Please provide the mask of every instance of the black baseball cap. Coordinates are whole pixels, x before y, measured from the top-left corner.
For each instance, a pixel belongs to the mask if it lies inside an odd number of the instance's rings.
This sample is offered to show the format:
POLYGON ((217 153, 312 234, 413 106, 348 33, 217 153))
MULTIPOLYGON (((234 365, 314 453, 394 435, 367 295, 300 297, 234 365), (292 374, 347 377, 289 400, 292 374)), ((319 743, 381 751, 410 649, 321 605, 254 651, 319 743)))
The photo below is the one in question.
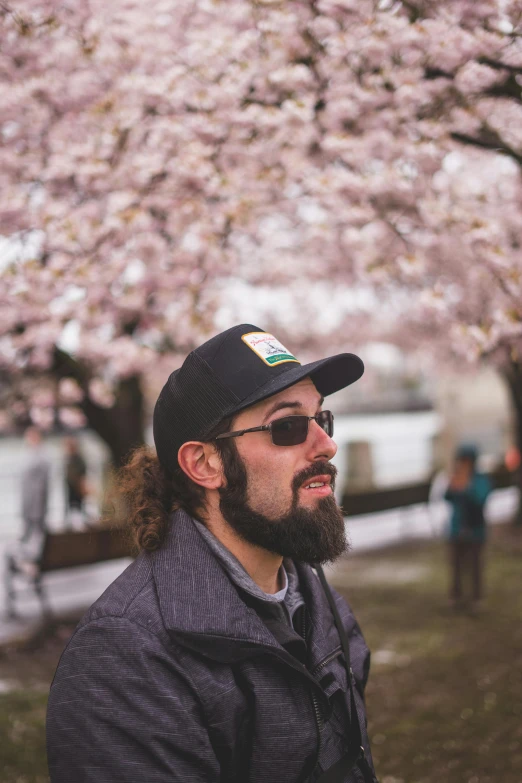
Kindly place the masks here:
POLYGON ((241 324, 218 334, 190 353, 180 368, 171 373, 156 402, 153 417, 153 434, 159 461, 165 469, 171 472, 178 466, 177 454, 182 444, 191 440, 204 441, 220 421, 297 383, 310 376, 321 396, 327 396, 357 381, 365 371, 362 360, 354 354, 344 353, 303 365, 271 334, 251 324, 241 324))

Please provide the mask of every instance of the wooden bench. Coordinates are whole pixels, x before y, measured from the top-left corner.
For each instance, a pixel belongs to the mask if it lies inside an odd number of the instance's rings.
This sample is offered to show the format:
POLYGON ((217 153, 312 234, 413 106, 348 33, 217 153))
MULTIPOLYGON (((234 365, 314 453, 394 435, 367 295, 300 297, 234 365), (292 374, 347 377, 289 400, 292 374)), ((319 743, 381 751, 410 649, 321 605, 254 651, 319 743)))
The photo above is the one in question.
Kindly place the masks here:
POLYGON ((41 554, 37 560, 29 561, 10 553, 6 555, 5 569, 6 611, 9 617, 16 616, 15 602, 16 598, 15 581, 17 577, 22 577, 35 591, 41 603, 43 613, 51 614, 50 604, 42 580, 43 575, 51 572, 99 563, 127 557, 132 557, 135 553, 124 531, 105 528, 90 528, 84 531, 47 532, 43 540, 41 554))
POLYGON ((374 489, 366 491, 345 493, 342 499, 342 506, 345 516, 354 516, 383 511, 395 508, 427 503, 429 498, 430 482, 422 482, 415 484, 397 486, 381 489, 374 489))
MULTIPOLYGON (((354 492, 345 492, 342 498, 342 504, 344 515, 349 517, 364 514, 380 512, 395 508, 399 508, 428 503, 430 498, 431 480, 416 483, 385 488, 372 488, 364 491, 354 492)), ((501 466, 488 474, 493 487, 497 489, 508 487, 516 484, 518 477, 501 466)))

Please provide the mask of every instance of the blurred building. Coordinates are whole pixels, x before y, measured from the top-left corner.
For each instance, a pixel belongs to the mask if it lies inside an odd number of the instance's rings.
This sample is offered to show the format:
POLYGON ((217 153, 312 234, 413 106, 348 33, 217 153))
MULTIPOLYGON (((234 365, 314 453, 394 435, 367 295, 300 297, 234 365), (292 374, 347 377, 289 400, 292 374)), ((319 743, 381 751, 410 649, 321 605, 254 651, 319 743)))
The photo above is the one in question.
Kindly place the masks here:
POLYGON ((345 491, 355 492, 428 480, 437 470, 449 468, 456 445, 463 441, 472 441, 480 448, 484 468, 489 469, 500 462, 512 442, 512 420, 509 395, 500 377, 492 369, 482 368, 474 372, 458 372, 445 369, 437 378, 424 375, 415 368, 413 361, 393 345, 375 344, 360 350, 367 369, 363 381, 347 388, 329 398, 328 403, 335 415, 335 436, 339 449, 334 461, 339 470, 338 495, 345 491))
POLYGON ((437 465, 446 466, 451 459, 458 442, 469 441, 477 445, 482 456, 483 468, 488 469, 503 459, 506 452, 514 443, 514 429, 513 412, 507 387, 500 376, 493 369, 484 367, 471 374, 446 371, 434 385, 434 406, 441 415, 442 425, 435 447, 435 461, 437 465))

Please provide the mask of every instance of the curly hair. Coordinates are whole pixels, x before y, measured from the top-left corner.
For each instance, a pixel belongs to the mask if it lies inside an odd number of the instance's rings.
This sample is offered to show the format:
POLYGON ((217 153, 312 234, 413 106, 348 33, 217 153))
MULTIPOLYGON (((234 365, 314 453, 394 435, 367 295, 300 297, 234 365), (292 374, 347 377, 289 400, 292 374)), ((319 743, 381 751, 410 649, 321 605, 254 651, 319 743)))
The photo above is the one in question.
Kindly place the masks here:
MULTIPOLYGON (((126 463, 117 474, 116 481, 111 493, 113 497, 113 507, 123 506, 127 523, 134 543, 138 550, 153 551, 159 548, 167 533, 170 513, 181 508, 193 517, 200 519, 201 512, 204 508, 204 488, 195 483, 179 467, 170 475, 161 465, 154 449, 146 445, 134 449, 126 463)), ((238 455, 236 447, 231 438, 215 442, 225 468, 236 460, 238 455)), ((232 418, 226 418, 208 435, 208 441, 231 428, 232 418)))

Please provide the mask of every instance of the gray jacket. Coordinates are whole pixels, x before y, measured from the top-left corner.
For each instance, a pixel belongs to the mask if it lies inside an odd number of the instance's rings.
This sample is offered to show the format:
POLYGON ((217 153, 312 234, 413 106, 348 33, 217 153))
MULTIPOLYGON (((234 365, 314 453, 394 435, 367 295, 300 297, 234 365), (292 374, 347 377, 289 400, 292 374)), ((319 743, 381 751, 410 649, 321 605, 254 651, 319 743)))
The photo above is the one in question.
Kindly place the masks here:
MULTIPOLYGON (((326 769, 344 755, 349 727, 349 699, 339 637, 319 581, 311 568, 296 563, 300 589, 305 599, 306 643, 290 626, 236 586, 186 513, 178 511, 172 518, 167 541, 155 554, 141 554, 94 604, 79 625, 62 656, 50 692, 47 726, 49 768, 52 783, 268 783, 300 783, 317 780, 322 771, 317 762, 319 754, 326 769)), ((348 634, 356 689, 356 701, 366 754, 370 761, 363 694, 369 667, 369 651, 348 605, 335 593, 337 605, 348 634)), ((362 780, 357 770, 346 776, 346 783, 362 780)))
POLYGON ((31 557, 37 557, 39 553, 46 527, 46 519, 48 503, 50 464, 44 452, 40 449, 35 449, 30 455, 22 474, 21 483, 21 512, 23 525, 21 539, 28 548, 26 555, 32 553, 31 557))

